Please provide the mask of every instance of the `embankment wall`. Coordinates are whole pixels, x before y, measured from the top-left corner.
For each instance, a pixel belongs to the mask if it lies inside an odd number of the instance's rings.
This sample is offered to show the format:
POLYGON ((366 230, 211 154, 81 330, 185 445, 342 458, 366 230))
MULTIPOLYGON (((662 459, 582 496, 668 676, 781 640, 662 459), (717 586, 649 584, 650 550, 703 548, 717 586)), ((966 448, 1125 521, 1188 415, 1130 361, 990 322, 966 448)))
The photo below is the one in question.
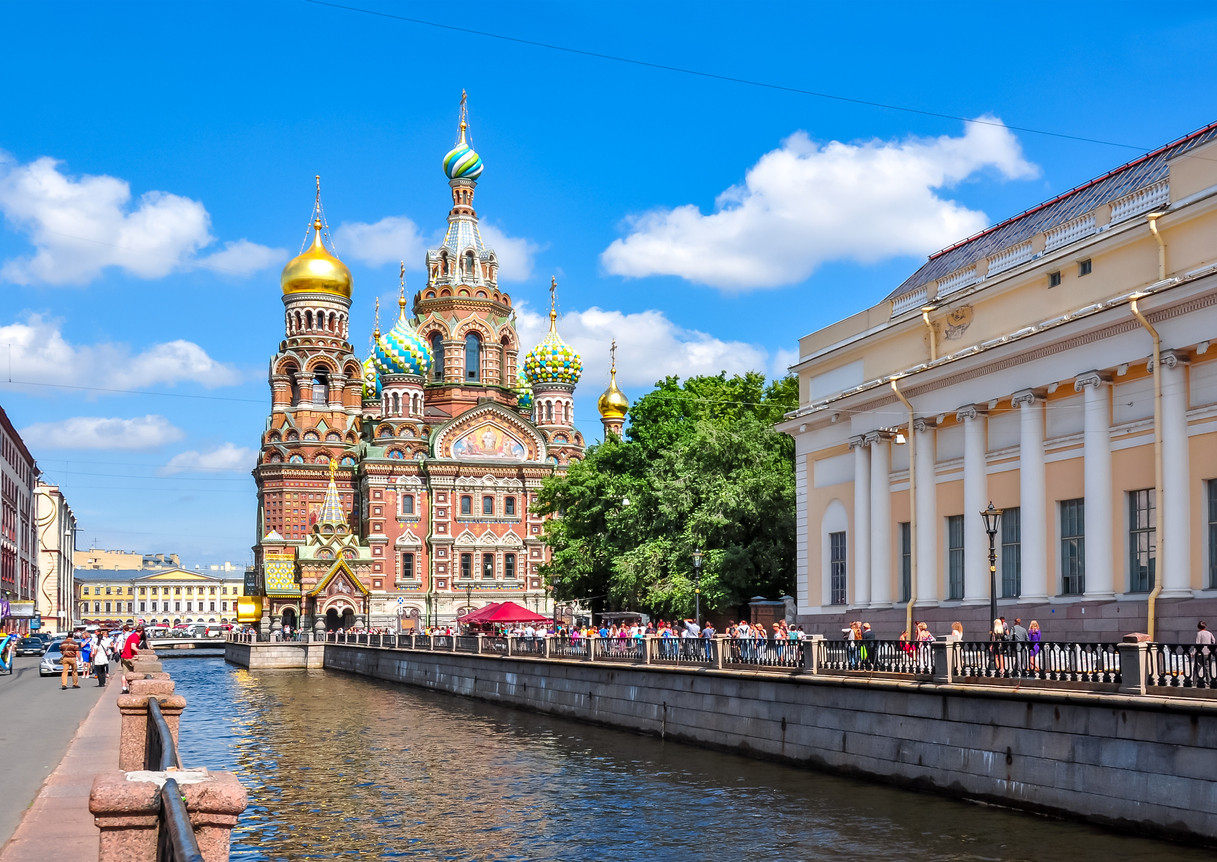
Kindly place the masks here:
POLYGON ((1126 696, 1108 693, 994 688, 884 679, 857 679, 509 658, 327 644, 323 667, 672 739, 987 802, 1078 819, 1145 834, 1217 846, 1217 704, 1198 699, 1126 696))

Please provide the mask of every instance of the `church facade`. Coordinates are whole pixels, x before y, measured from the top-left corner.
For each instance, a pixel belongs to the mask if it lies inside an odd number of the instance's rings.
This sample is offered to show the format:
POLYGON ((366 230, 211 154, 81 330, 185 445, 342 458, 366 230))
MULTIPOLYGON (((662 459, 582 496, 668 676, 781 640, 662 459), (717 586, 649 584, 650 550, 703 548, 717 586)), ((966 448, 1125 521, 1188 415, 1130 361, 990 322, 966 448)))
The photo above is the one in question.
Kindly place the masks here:
POLYGON ((584 440, 574 423, 573 394, 582 372, 582 358, 557 335, 556 284, 551 281, 550 330, 540 344, 525 352, 519 342, 511 296, 498 286, 498 258, 482 239, 472 201, 484 163, 468 142, 467 117, 462 97, 459 139, 442 163, 453 196, 444 240, 426 255, 427 280, 407 313, 404 274, 396 319, 386 333, 379 330, 379 308, 370 354, 361 362, 350 344, 351 273, 326 245, 328 234, 318 188, 311 247, 286 265, 281 277, 285 333, 268 371, 272 401, 255 470, 259 509, 252 585, 261 599, 262 630, 286 627, 318 631, 362 627, 408 630, 445 622, 491 601, 511 600, 548 615, 553 607, 539 569, 549 559, 534 501, 543 479, 583 457, 584 440))

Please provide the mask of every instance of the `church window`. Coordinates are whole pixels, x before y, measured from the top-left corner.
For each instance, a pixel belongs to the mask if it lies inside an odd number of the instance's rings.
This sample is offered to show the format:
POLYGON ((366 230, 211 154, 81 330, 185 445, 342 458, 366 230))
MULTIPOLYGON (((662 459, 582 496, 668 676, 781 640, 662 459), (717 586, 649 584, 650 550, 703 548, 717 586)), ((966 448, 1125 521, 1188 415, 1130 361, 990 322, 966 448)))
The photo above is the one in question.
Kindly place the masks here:
POLYGON ((468 553, 462 553, 460 556, 460 577, 463 579, 467 579, 471 578, 472 562, 472 554, 468 553))
POLYGON ((494 577, 494 555, 491 553, 483 554, 482 577, 486 580, 492 580, 494 577))
POLYGON ((414 580, 414 553, 406 553, 402 555, 402 569, 401 580, 414 580))
POLYGON ((510 496, 505 498, 504 503, 504 514, 507 516, 515 516, 516 512, 516 502, 515 498, 510 496))
POLYGON ((434 332, 430 337, 430 341, 432 356, 432 379, 436 381, 442 381, 444 374, 444 349, 442 335, 438 332, 434 332))
POLYGON ((311 310, 305 310, 305 319, 306 327, 311 330, 313 327, 313 315, 311 310))
POLYGON ((392 393, 390 397, 390 415, 400 415, 400 397, 398 393, 392 393))
POLYGON ((336 328, 336 317, 335 313, 331 312, 329 316, 328 323, 328 328, 330 332, 334 332, 336 328))
POLYGON ((508 553, 504 557, 504 577, 508 580, 514 580, 516 576, 516 555, 508 553))
POLYGON ((292 406, 296 406, 299 402, 300 393, 299 392, 299 383, 297 377, 297 369, 290 365, 286 367, 284 372, 289 381, 290 391, 290 402, 292 406))
POLYGON ((469 333, 465 340, 465 361, 466 379, 476 381, 480 379, 481 351, 481 338, 475 333, 469 333))
POLYGON ((318 370, 315 375, 313 385, 312 400, 314 404, 327 404, 329 399, 329 382, 328 373, 324 370, 318 370))
POLYGON ((405 515, 413 515, 415 512, 415 503, 413 495, 406 495, 402 497, 402 513, 405 515))
POLYGON ((545 402, 546 414, 546 421, 552 424, 554 414, 552 402, 545 402))
POLYGON ((470 281, 475 280, 475 259, 472 251, 467 251, 465 257, 465 271, 466 279, 470 281))
POLYGON ((460 497, 460 511, 461 515, 472 515, 472 497, 467 495, 460 497))
POLYGON ((482 502, 482 513, 486 515, 493 515, 494 511, 494 498, 491 496, 484 496, 482 502))

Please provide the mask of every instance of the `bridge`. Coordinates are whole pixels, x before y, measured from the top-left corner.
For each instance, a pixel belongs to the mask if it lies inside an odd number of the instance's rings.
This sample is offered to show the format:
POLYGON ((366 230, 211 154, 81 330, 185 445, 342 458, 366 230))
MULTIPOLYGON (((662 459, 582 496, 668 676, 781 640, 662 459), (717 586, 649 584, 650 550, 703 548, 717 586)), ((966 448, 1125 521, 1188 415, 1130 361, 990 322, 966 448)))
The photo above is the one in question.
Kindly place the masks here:
POLYGON ((165 638, 151 640, 150 645, 156 651, 159 658, 190 657, 220 657, 224 656, 225 640, 217 638, 165 638))

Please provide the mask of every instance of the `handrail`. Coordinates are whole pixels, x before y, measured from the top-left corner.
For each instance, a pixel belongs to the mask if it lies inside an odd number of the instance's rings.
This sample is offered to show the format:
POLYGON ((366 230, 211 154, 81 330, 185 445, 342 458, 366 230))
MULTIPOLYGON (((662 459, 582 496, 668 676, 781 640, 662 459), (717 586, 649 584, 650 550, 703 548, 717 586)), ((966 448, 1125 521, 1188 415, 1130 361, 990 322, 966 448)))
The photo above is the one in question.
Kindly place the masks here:
POLYGON ((148 736, 145 751, 145 768, 154 771, 165 771, 181 768, 181 763, 172 734, 161 711, 159 701, 154 697, 148 697, 148 736))
POLYGON ((162 827, 159 831, 157 845, 157 862, 204 862, 185 803, 182 793, 175 779, 167 777, 160 791, 160 819, 162 827))

